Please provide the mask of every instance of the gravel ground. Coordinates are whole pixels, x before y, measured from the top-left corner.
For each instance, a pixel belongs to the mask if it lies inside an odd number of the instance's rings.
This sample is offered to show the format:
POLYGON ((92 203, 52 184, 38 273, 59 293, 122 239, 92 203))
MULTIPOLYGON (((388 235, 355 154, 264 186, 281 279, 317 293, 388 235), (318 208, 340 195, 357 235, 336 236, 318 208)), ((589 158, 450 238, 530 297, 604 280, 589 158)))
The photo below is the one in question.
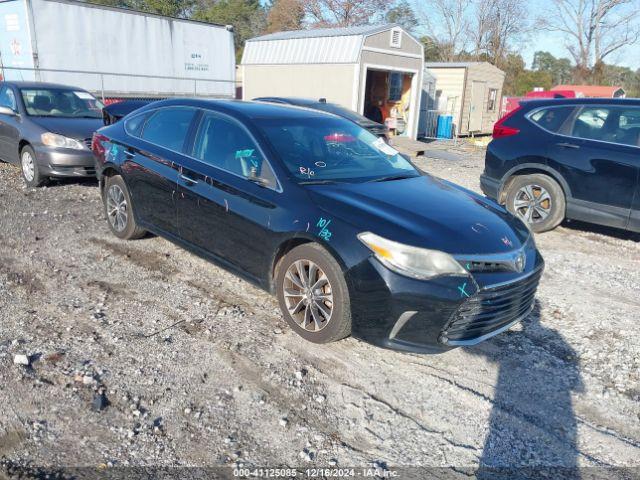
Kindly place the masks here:
MULTIPOLYGON (((353 339, 323 346, 306 343, 286 327, 273 297, 159 237, 124 243, 111 235, 104 220, 97 185, 90 181, 64 181, 36 190, 23 188, 17 167, 0 163, 0 459, 0 477, 38 466, 49 472, 58 467, 165 466, 355 466, 387 468, 406 466, 476 468, 480 465, 502 467, 640 466, 640 242, 638 236, 573 223, 536 237, 547 264, 534 312, 523 324, 474 348, 457 349, 441 355, 414 355, 382 350, 353 339), (30 366, 15 364, 23 353, 29 356, 30 366)), ((459 147, 460 161, 421 158, 416 162, 427 171, 478 191, 483 151, 459 147)))

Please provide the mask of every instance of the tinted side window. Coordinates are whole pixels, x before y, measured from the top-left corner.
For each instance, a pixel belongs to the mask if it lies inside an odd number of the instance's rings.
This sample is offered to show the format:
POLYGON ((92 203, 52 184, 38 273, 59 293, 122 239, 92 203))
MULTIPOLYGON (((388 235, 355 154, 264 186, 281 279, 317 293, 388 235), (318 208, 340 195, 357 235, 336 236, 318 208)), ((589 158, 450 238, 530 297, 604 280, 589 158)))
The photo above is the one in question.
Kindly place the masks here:
POLYGON ((17 106, 14 92, 9 87, 5 86, 0 90, 0 106, 6 107, 12 109, 13 111, 17 111, 17 106))
POLYGON ((152 115, 146 123, 142 132, 142 138, 147 141, 174 151, 182 152, 189 128, 195 114, 195 110, 191 108, 177 107, 175 108, 163 108, 152 114, 152 115))
POLYGON ((262 156, 251 136, 239 125, 233 121, 225 119, 213 114, 204 114, 197 133, 192 155, 206 163, 246 178, 259 177, 265 180, 265 185, 275 189, 277 183, 274 174, 269 165, 262 156))
POLYGON ((640 107, 618 107, 594 106, 592 107, 583 107, 577 117, 574 125, 572 135, 581 138, 615 143, 623 145, 640 146, 640 107))
POLYGON ((149 116, 148 114, 141 114, 132 117, 124 121, 124 126, 125 130, 129 135, 136 136, 140 136, 141 132, 146 120, 149 116))
POLYGON ((607 133, 610 129, 605 127, 610 114, 610 109, 602 107, 583 107, 577 117, 574 123, 571 135, 580 138, 598 140, 604 140, 608 137, 607 133))
POLYGON ((559 133, 567 120, 575 108, 567 106, 568 107, 557 107, 545 108, 538 110, 531 115, 530 118, 534 123, 547 130, 555 133, 559 133))

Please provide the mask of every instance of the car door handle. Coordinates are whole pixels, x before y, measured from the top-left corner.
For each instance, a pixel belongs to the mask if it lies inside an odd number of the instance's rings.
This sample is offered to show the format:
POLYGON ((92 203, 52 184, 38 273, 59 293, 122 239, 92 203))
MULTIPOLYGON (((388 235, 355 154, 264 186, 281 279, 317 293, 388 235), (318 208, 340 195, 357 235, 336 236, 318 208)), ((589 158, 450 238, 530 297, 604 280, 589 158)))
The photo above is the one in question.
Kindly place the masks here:
POLYGON ((180 174, 180 178, 186 182, 188 184, 194 185, 199 183, 198 182, 198 181, 187 176, 183 174, 180 174))
POLYGON ((580 147, 581 146, 569 143, 558 143, 557 146, 564 148, 579 149, 580 147))

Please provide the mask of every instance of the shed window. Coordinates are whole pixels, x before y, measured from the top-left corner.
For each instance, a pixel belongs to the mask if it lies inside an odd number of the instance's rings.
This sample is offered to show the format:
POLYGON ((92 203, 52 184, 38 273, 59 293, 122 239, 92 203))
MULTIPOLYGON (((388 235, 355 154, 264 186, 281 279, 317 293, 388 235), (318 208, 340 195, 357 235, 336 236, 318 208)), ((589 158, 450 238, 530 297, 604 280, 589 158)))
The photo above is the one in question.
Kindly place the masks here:
POLYGON ((397 28, 392 28, 390 34, 390 46, 394 48, 401 48, 402 40, 402 30, 397 28))
POLYGON ((496 107, 498 90, 494 88, 490 88, 488 92, 488 96, 487 111, 490 112, 495 111, 496 107))

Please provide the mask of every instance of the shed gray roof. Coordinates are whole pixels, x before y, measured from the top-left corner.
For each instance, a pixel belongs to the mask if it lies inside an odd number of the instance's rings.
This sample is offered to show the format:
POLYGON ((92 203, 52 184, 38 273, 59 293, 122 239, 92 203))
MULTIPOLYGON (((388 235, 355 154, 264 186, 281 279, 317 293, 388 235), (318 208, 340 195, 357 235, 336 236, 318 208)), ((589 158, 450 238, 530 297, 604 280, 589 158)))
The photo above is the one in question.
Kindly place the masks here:
POLYGON ((282 40, 308 38, 334 37, 339 36, 358 36, 375 34, 392 28, 398 26, 397 24, 386 24, 384 25, 370 26, 372 25, 315 29, 301 30, 278 32, 257 37, 251 38, 247 42, 259 41, 282 40))
POLYGON ((466 68, 470 66, 479 65, 488 62, 425 62, 425 67, 430 68, 466 68))

